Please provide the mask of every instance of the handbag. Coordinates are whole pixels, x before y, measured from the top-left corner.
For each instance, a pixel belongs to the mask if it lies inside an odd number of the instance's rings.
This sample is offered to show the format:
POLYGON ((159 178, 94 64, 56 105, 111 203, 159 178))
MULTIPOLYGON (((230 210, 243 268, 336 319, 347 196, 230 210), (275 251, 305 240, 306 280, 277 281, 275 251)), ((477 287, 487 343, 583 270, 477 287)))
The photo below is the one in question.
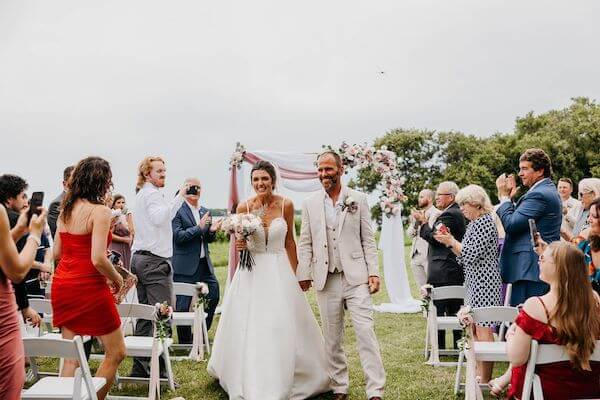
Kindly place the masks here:
POLYGON ((115 287, 112 283, 108 283, 110 287, 116 304, 120 304, 125 298, 127 294, 132 288, 136 286, 138 280, 137 276, 132 273, 120 265, 121 254, 111 249, 109 259, 118 273, 120 274, 123 279, 123 284, 119 290, 117 291, 115 287))

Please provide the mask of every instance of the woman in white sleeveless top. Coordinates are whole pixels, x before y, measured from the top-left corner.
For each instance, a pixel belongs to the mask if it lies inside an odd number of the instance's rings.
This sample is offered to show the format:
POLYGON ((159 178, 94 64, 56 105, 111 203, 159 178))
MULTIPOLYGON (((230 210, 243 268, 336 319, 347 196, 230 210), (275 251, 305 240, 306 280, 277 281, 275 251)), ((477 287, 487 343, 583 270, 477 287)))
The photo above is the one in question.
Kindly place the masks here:
POLYGON ((247 244, 241 240, 237 242, 238 250, 246 248, 250 251, 255 263, 251 271, 238 268, 231 282, 216 333, 211 357, 208 364, 208 372, 217 379, 232 400, 294 400, 305 399, 329 390, 330 379, 327 373, 323 336, 310 307, 295 277, 297 257, 293 231, 294 227, 294 209, 291 201, 273 193, 276 180, 275 170, 269 162, 258 162, 253 168, 251 174, 252 185, 257 195, 238 206, 237 213, 261 211, 264 229, 260 229, 250 237, 247 244))

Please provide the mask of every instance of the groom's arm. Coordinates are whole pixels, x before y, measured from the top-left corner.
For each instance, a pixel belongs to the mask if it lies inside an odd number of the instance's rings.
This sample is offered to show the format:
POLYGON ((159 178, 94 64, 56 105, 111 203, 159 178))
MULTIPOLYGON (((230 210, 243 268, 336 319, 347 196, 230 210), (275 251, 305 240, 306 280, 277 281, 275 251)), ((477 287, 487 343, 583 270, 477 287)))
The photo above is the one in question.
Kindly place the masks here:
POLYGON ((371 222, 371 215, 367 200, 366 195, 362 195, 360 203, 360 233, 363 251, 368 271, 369 276, 375 276, 379 277, 379 271, 376 245, 373 228, 371 222))
POLYGON ((310 266, 313 258, 312 243, 312 239, 310 225, 310 220, 308 212, 307 201, 304 201, 302 209, 302 217, 300 238, 298 242, 298 266, 296 272, 298 281, 311 281, 311 275, 310 266))

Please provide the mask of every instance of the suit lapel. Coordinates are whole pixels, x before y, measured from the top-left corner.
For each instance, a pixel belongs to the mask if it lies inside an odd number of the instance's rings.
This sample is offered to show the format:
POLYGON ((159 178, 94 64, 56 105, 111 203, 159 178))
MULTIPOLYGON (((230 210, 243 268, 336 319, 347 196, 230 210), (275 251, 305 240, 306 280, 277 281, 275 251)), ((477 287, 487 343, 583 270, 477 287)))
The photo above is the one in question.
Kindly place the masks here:
POLYGON ((327 230, 325 213, 324 204, 326 194, 324 190, 321 196, 317 196, 316 199, 316 206, 318 207, 319 213, 322 229, 323 237, 327 238, 327 234, 326 230, 327 230))

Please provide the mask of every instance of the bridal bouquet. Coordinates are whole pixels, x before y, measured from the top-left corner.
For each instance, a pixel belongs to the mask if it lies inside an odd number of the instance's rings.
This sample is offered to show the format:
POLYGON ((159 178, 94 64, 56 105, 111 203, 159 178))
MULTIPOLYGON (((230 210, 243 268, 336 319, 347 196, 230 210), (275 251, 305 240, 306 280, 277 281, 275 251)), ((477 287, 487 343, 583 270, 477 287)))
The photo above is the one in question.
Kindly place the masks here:
MULTIPOLYGON (((259 229, 262 229, 262 221, 260 217, 251 213, 245 214, 232 214, 222 222, 222 229, 231 235, 235 235, 236 239, 243 239, 247 241, 250 236, 259 229)), ((254 263, 252 256, 248 250, 242 250, 240 253, 240 259, 239 268, 244 269, 251 270, 254 263)))

